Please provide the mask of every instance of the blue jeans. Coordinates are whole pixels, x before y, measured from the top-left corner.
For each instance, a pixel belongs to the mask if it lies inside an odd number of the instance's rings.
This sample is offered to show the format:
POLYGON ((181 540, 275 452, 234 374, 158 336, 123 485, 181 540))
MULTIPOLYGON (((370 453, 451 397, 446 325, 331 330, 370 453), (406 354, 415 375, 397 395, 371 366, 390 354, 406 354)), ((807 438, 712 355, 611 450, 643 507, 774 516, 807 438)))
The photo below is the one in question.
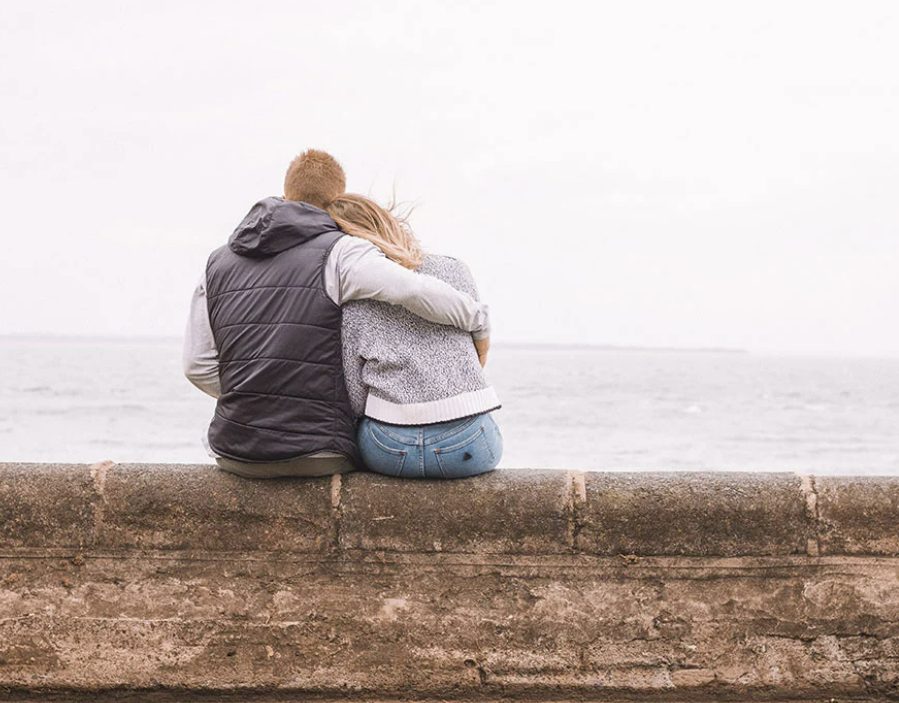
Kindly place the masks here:
POLYGON ((386 424, 369 418, 363 418, 358 431, 358 443, 362 458, 367 468, 375 472, 395 477, 445 479, 462 478, 489 472, 498 465, 502 452, 502 438, 498 426, 489 413, 438 424, 416 426, 402 426, 386 424))

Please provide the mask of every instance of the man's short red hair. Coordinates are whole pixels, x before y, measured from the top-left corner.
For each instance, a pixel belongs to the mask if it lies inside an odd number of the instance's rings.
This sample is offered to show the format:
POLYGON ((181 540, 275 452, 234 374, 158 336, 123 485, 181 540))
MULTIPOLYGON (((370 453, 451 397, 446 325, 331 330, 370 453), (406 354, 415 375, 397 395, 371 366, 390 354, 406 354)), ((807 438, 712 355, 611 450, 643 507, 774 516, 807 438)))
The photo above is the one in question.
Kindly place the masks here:
POLYGON ((346 191, 346 178, 342 167, 334 157, 324 151, 309 149, 294 158, 287 170, 284 183, 284 195, 288 200, 305 202, 324 209, 337 197, 346 191))

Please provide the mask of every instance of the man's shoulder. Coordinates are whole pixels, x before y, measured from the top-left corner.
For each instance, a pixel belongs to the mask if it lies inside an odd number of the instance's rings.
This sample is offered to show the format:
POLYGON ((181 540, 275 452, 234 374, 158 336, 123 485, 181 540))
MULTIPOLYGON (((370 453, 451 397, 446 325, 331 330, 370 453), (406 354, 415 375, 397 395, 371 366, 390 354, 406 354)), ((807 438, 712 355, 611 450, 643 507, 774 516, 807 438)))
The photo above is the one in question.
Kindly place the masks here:
POLYGON ((227 243, 212 250, 208 256, 204 268, 204 276, 208 277, 216 271, 224 267, 227 268, 229 264, 236 256, 231 250, 227 243))
POLYGON ((356 256, 362 256, 370 254, 379 255, 383 255, 381 251, 374 245, 370 242, 359 237, 353 236, 342 233, 332 247, 330 256, 334 257, 347 256, 351 255, 356 256))
POLYGON ((219 246, 212 250, 207 258, 207 261, 211 261, 215 259, 218 259, 227 254, 231 253, 231 249, 227 243, 219 246))

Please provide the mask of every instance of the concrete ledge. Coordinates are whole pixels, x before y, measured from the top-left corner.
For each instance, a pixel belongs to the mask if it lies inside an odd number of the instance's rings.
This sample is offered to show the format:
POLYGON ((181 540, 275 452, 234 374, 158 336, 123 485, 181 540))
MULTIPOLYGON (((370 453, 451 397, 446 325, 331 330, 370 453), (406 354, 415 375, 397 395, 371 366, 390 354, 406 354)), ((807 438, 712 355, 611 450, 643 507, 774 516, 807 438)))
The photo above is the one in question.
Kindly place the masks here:
POLYGON ((465 481, 445 483, 400 481, 365 473, 315 480, 246 481, 205 466, 0 464, 0 700, 284 700, 309 699, 625 700, 899 700, 899 478, 826 478, 780 474, 610 474, 555 471, 504 471, 465 481))
POLYGON ((574 518, 570 477, 564 471, 501 471, 471 480, 445 482, 403 481, 365 473, 352 474, 346 477, 340 504, 340 548, 345 549, 422 553, 435 552, 454 552, 488 554, 551 554, 571 552, 570 523, 574 518))
POLYGON ((899 476, 891 477, 820 477, 815 480, 817 492, 817 526, 820 534, 822 554, 874 554, 894 556, 899 555, 899 476))
POLYGON ((742 555, 782 555, 807 554, 809 541, 815 537, 815 520, 808 514, 803 479, 796 475, 749 473, 642 473, 586 474, 586 503, 578 547, 594 554, 737 556, 742 555))

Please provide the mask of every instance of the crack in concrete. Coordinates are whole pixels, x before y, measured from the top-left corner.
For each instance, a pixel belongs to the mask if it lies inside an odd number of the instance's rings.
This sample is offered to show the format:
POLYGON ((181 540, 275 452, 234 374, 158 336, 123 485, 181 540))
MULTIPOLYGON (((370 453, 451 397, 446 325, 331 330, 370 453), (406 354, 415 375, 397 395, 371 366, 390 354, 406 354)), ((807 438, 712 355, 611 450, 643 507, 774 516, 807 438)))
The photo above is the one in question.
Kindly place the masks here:
POLYGON ((577 471, 568 471, 566 475, 566 485, 565 512, 567 520, 567 542, 570 549, 577 551, 579 535, 584 526, 582 517, 586 507, 587 498, 586 494, 585 473, 577 471))
POLYGON ((105 484, 108 470, 116 465, 111 461, 105 461, 93 464, 90 468, 90 473, 95 489, 102 500, 105 502, 105 484))
POLYGON ((330 493, 332 509, 339 510, 341 502, 342 480, 342 475, 338 473, 331 475, 331 484, 330 493))
POLYGON ((105 493, 105 484, 109 470, 115 466, 114 462, 107 460, 90 465, 90 474, 95 492, 99 498, 99 501, 92 501, 94 539, 98 536, 104 521, 105 515, 105 509, 107 501, 105 493))
POLYGON ((819 557, 821 553, 820 534, 820 517, 818 503, 818 496, 815 476, 811 475, 800 475, 800 487, 805 503, 805 508, 806 516, 812 523, 814 531, 814 536, 806 540, 806 552, 809 557, 819 557))
POLYGON ((332 512, 333 525, 333 531, 332 546, 335 551, 339 550, 341 545, 340 534, 342 491, 342 474, 336 473, 331 476, 330 487, 330 496, 332 512))

